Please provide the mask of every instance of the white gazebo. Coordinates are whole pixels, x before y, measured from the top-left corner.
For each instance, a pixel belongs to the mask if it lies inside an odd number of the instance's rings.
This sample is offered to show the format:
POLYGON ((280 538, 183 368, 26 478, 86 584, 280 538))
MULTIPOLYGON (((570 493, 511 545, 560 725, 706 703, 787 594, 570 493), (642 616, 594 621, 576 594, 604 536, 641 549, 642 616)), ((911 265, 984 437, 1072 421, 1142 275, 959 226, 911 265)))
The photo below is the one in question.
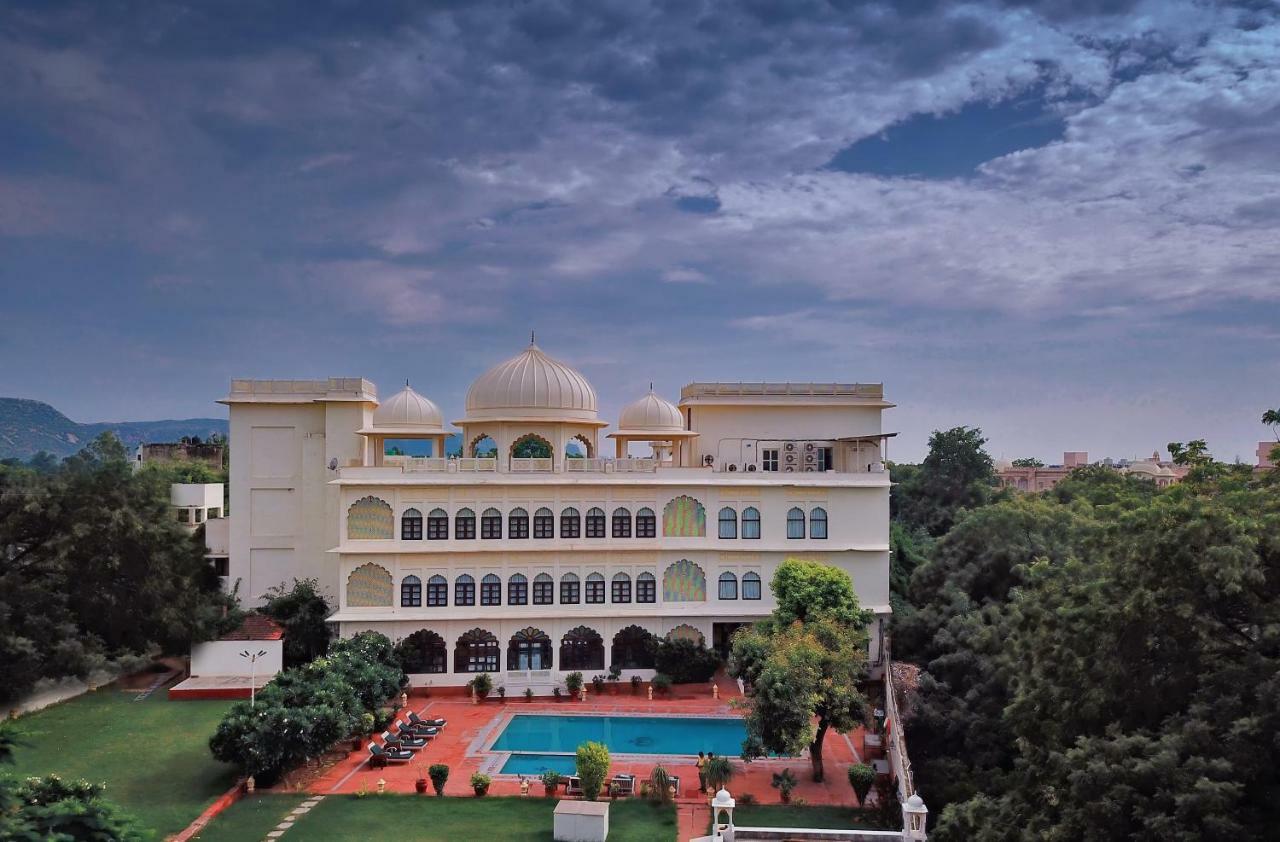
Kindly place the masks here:
POLYGON ((432 456, 438 458, 444 457, 445 444, 449 431, 444 427, 442 412, 436 404, 416 391, 406 382, 405 388, 379 405, 372 415, 372 425, 356 431, 365 437, 373 451, 373 466, 382 466, 385 462, 385 444, 388 439, 423 439, 432 441, 432 456))
POLYGON ((669 462, 677 467, 684 463, 685 443, 699 434, 686 429, 684 416, 676 405, 656 394, 651 385, 648 393, 624 408, 620 414, 616 431, 607 436, 616 442, 616 457, 620 459, 627 456, 628 447, 631 442, 643 442, 652 445, 654 458, 661 463, 669 462))

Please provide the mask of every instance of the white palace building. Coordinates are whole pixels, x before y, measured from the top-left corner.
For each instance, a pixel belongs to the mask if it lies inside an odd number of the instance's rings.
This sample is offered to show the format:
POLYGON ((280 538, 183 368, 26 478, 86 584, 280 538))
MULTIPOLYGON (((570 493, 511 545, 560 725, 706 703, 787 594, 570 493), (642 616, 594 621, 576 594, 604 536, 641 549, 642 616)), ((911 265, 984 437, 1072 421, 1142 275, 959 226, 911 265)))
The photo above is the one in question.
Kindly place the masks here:
POLYGON ((380 404, 373 383, 359 378, 295 381, 234 380, 228 398, 231 426, 229 579, 251 605, 272 585, 314 576, 339 604, 332 618, 344 637, 369 629, 412 642, 416 656, 408 670, 415 686, 463 685, 477 672, 490 672, 512 692, 528 687, 546 693, 570 671, 600 674, 616 663, 627 675, 652 676, 648 636, 686 636, 724 650, 733 631, 773 610, 769 582, 778 564, 789 556, 819 560, 848 570, 863 606, 875 613, 870 653, 874 663, 881 657, 881 624, 889 612, 889 487, 881 413, 889 407, 880 384, 780 383, 693 383, 682 389, 678 406, 650 391, 623 409, 613 433, 597 413, 597 393, 583 375, 534 346, 482 374, 469 388, 461 429, 463 455, 444 458, 448 428, 436 403, 407 387, 380 404), (431 440, 430 457, 386 456, 389 441, 431 440))

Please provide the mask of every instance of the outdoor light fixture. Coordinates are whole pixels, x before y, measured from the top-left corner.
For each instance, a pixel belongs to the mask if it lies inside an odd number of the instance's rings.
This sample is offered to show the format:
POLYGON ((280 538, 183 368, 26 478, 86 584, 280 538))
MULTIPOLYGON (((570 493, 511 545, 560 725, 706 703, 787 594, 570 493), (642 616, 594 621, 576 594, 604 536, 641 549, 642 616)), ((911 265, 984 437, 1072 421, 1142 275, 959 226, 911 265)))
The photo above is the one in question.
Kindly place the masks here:
POLYGON ((252 654, 249 650, 245 650, 239 653, 242 658, 248 659, 251 665, 251 708, 254 707, 256 699, 256 661, 260 658, 266 656, 267 652, 264 649, 252 654))

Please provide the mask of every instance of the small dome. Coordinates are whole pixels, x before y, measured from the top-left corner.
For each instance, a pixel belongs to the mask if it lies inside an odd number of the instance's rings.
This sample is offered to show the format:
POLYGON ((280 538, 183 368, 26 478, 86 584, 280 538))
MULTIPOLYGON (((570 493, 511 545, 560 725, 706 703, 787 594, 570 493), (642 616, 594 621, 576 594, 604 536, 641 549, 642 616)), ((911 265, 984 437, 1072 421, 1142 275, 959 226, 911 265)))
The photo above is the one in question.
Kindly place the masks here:
POLYGON ((443 428, 443 415, 438 406, 406 385, 406 387, 380 404, 373 414, 373 425, 377 428, 443 428))
POLYGON ((731 808, 735 806, 735 801, 727 789, 722 787, 714 796, 713 807, 720 808, 731 808))
POLYGON ((630 404, 621 411, 618 423, 618 429, 632 431, 668 431, 685 429, 683 415, 677 406, 656 394, 651 388, 647 394, 630 404))
POLYGON ((594 389, 581 373, 545 354, 537 345, 531 343, 523 353, 492 368, 477 379, 469 389, 466 400, 467 420, 482 420, 488 418, 561 418, 595 421, 597 417, 597 397, 594 389))
POLYGON ((926 812, 925 805, 921 797, 917 794, 913 793, 907 800, 906 805, 909 810, 913 812, 926 812))

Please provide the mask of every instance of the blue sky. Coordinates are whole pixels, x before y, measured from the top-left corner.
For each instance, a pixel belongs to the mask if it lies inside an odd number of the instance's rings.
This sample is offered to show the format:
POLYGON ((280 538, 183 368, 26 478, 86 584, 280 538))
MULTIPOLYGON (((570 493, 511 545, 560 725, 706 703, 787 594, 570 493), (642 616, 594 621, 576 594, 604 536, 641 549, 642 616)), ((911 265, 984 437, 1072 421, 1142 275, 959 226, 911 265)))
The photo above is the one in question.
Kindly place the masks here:
POLYGON ((467 384, 489 365, 520 350, 535 327, 543 348, 582 369, 597 387, 606 418, 653 382, 670 397, 691 379, 885 381, 897 458, 921 457, 929 430, 965 423, 983 427, 995 456, 1058 459, 1063 449, 1126 457, 1201 435, 1220 458, 1251 457, 1263 408, 1280 405, 1280 32, 1276 5, 1161 2, 678 2, 298 3, 5 3, 0 16, 0 395, 42 398, 81 421, 216 415, 231 377, 369 376, 387 393, 407 377, 457 418, 467 384))

